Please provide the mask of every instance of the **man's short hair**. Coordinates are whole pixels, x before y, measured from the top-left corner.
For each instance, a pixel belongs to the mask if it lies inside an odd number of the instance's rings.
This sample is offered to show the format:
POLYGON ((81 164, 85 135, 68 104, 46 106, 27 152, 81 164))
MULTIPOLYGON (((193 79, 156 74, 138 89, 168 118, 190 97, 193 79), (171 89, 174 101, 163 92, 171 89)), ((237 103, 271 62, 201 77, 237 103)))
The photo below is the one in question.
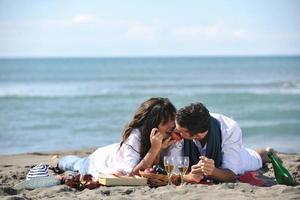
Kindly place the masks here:
POLYGON ((179 109, 176 115, 176 121, 181 127, 186 128, 190 132, 191 136, 195 135, 199 133, 202 133, 208 130, 210 125, 210 115, 208 110, 202 103, 198 102, 189 105, 183 108, 179 109))

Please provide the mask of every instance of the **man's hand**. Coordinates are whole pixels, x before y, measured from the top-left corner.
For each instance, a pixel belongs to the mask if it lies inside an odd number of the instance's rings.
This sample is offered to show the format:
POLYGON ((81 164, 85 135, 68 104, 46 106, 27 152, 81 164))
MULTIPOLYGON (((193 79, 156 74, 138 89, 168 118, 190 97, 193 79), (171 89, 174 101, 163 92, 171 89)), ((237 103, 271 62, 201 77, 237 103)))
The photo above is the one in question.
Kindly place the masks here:
POLYGON ((190 173, 184 176, 184 181, 190 183, 198 183, 202 180, 204 176, 203 177, 203 173, 199 173, 195 174, 190 173))
POLYGON ((200 160, 197 164, 192 166, 191 171, 192 174, 197 174, 202 173, 207 176, 208 176, 212 175, 215 169, 214 159, 210 159, 204 156, 202 156, 198 158, 200 158, 200 160))

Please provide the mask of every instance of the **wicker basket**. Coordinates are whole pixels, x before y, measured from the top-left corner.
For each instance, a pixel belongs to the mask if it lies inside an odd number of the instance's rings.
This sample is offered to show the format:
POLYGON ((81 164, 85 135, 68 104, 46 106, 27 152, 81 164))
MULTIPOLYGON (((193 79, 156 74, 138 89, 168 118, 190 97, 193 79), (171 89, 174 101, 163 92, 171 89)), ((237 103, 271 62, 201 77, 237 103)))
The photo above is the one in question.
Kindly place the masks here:
POLYGON ((164 186, 168 184, 168 179, 167 175, 159 174, 150 173, 146 173, 143 171, 139 171, 140 175, 145 178, 147 178, 147 183, 151 186, 153 187, 164 186))

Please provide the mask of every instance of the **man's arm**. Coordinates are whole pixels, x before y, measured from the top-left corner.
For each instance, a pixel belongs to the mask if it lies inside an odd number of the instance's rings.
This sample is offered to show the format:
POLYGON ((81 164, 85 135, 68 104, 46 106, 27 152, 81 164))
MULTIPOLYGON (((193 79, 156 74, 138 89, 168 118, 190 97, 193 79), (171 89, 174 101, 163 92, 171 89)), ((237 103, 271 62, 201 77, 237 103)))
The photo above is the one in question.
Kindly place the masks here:
POLYGON ((236 181, 236 176, 231 170, 227 169, 223 169, 215 168, 212 174, 210 175, 208 175, 208 177, 214 180, 221 182, 232 182, 236 181))

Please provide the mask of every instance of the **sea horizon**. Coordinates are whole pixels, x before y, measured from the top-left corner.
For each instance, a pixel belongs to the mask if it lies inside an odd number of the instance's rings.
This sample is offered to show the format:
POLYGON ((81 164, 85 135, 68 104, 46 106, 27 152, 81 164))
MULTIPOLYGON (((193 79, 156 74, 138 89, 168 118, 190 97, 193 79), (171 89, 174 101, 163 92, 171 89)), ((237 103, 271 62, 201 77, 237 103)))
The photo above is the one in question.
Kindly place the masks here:
POLYGON ((82 55, 69 55, 55 56, 51 55, 45 56, 37 56, 39 55, 31 56, 0 56, 0 59, 4 59, 2 60, 9 59, 124 59, 131 59, 129 58, 136 59, 159 58, 213 58, 251 58, 255 57, 262 58, 283 57, 300 57, 300 54, 244 54, 238 55, 240 54, 218 55, 219 54, 213 55, 215 54, 209 55, 193 55, 189 54, 187 55, 109 55, 105 56, 94 55, 90 56, 82 55))

